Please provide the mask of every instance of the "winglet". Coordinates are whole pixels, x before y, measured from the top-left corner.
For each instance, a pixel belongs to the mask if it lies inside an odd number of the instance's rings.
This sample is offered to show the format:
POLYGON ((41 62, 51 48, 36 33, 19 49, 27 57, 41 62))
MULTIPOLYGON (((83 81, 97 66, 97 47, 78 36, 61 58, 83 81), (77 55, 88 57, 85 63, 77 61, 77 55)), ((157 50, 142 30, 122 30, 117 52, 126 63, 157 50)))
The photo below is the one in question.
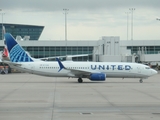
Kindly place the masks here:
POLYGON ((57 63, 58 62, 60 68, 58 72, 59 72, 63 69, 65 69, 65 68, 61 61, 57 58, 56 59, 57 63))

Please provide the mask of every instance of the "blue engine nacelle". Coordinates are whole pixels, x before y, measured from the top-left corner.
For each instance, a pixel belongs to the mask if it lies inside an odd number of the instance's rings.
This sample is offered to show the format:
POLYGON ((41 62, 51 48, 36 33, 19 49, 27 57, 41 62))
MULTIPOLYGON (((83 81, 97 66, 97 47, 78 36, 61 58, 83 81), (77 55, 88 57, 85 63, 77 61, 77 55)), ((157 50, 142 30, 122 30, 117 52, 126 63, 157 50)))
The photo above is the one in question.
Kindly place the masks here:
POLYGON ((90 80, 93 81, 105 81, 106 79, 106 74, 102 73, 94 73, 90 75, 90 80))

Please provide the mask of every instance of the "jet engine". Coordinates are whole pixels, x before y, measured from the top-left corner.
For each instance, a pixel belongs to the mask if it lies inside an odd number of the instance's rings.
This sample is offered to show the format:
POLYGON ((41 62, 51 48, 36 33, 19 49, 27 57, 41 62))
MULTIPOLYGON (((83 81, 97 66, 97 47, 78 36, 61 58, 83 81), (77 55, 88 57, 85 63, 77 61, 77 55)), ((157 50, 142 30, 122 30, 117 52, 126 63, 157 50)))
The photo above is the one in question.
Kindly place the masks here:
POLYGON ((88 78, 92 81, 105 81, 106 79, 106 74, 102 73, 92 73, 94 74, 90 74, 90 78, 88 78))

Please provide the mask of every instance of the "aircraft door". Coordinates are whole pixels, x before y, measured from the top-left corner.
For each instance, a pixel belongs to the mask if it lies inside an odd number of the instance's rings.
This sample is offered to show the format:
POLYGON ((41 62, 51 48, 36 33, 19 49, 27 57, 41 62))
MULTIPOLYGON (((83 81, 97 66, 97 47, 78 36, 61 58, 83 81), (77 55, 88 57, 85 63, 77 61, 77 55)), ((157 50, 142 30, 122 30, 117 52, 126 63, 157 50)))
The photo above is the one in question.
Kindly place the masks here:
POLYGON ((141 73, 141 68, 139 67, 137 67, 137 72, 140 73, 141 73))
POLYGON ((34 72, 35 66, 32 64, 29 65, 30 67, 32 75, 34 72))

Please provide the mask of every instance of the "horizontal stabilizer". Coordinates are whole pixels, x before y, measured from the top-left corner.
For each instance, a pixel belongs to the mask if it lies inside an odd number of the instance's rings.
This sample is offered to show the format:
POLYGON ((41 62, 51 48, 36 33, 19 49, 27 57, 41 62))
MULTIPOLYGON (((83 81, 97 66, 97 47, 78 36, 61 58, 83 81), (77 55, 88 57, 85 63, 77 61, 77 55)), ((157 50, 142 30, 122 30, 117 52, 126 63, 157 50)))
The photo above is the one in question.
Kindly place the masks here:
POLYGON ((15 62, 5 61, 1 61, 4 63, 15 66, 20 66, 23 65, 15 62))

